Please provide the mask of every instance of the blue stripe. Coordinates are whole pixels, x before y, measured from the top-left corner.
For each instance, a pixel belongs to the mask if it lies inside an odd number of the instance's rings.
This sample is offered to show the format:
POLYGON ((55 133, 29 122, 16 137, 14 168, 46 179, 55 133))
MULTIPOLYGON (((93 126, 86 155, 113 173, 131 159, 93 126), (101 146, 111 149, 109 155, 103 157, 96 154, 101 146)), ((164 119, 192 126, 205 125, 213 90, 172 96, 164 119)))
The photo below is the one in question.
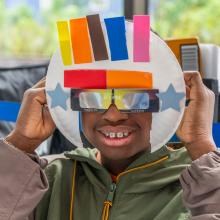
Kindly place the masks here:
MULTIPOLYGON (((212 132, 215 143, 218 148, 220 148, 220 123, 214 123, 213 126, 212 132)), ((174 135, 169 142, 180 142, 180 141, 176 135, 174 135)))
POLYGON ((109 44, 110 49, 111 53, 111 59, 112 61, 121 60, 127 60, 128 58, 128 52, 126 40, 126 34, 125 21, 125 17, 123 16, 121 17, 110 18, 104 19, 107 31, 109 44))
POLYGON ((213 137, 217 147, 220 148, 220 123, 214 123, 213 126, 213 137))
POLYGON ((0 121, 3 121, 16 122, 17 117, 20 107, 20 103, 14 102, 4 101, 0 101, 0 121))

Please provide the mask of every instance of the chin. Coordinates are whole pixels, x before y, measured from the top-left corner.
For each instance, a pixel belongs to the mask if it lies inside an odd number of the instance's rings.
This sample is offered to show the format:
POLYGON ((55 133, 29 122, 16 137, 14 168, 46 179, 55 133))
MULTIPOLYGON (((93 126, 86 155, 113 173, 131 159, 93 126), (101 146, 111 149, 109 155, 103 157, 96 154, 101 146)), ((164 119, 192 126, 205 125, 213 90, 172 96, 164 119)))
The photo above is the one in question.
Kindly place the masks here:
MULTIPOLYGON (((109 158, 107 159, 115 161, 122 160, 128 160, 134 158, 135 158, 142 153, 146 151, 144 150, 138 151, 134 151, 137 149, 133 149, 133 151, 131 146, 124 146, 120 148, 110 148, 110 150, 107 146, 107 148, 102 148, 104 147, 99 148, 100 153, 106 158, 109 158)), ((134 144, 133 146, 135 146, 134 144)))

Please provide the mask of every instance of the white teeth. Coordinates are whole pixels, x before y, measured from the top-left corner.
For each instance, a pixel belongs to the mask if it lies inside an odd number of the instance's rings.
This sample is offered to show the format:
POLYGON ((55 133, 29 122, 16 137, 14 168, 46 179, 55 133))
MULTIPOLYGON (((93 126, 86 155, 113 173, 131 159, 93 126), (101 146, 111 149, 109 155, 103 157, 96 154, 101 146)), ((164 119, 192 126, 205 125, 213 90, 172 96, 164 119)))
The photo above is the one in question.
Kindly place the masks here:
POLYGON ((122 132, 118 132, 117 134, 117 138, 122 138, 123 137, 123 133, 122 132))
POLYGON ((126 138, 128 136, 128 132, 124 132, 123 136, 124 135, 126 138))
POLYGON ((116 137, 116 133, 110 132, 110 138, 115 138, 116 137))
POLYGON ((116 132, 118 133, 112 132, 103 132, 103 133, 106 137, 113 138, 120 138, 127 137, 129 135, 128 132, 116 132))

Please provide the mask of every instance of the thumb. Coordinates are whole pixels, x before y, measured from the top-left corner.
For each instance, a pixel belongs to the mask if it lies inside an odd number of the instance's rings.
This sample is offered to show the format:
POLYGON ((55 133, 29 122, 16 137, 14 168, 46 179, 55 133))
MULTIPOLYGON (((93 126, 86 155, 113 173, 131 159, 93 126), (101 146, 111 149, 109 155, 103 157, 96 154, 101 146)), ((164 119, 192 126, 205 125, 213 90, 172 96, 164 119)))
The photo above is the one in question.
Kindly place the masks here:
POLYGON ((187 90, 187 95, 190 100, 194 100, 199 101, 204 99, 205 97, 205 93, 206 93, 205 89, 205 85, 203 84, 202 79, 199 72, 192 71, 188 72, 184 72, 184 78, 188 92, 187 90))

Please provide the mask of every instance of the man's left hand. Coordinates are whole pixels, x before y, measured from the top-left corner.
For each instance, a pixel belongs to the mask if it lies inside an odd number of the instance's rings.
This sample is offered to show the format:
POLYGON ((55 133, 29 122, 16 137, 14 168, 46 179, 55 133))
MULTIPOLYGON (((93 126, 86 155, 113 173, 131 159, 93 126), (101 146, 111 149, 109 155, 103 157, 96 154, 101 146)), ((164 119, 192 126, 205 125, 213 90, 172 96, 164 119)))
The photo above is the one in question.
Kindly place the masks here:
POLYGON ((186 107, 183 118, 177 131, 177 135, 180 139, 185 145, 191 158, 194 160, 205 154, 217 150, 212 136, 212 127, 214 108, 215 97, 214 93, 205 86, 202 81, 200 74, 197 72, 185 72, 184 77, 186 85, 186 96, 189 101, 189 105, 186 107))

